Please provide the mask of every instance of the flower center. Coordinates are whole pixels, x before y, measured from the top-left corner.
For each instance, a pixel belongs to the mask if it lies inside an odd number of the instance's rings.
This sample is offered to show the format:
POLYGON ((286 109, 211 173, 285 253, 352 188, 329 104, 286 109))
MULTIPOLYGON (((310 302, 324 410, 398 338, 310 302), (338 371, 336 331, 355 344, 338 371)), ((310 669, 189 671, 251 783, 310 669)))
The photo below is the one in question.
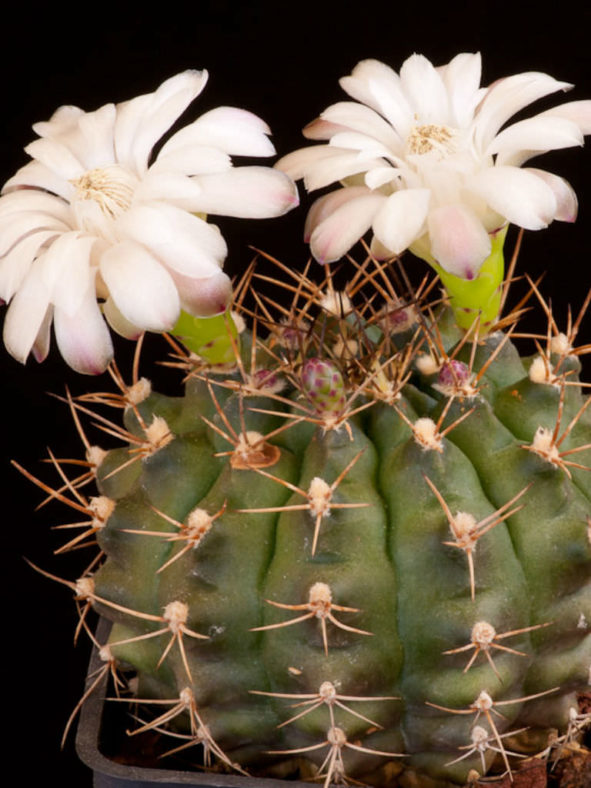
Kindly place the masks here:
POLYGON ((90 170, 72 182, 76 189, 76 200, 84 201, 89 200, 93 201, 97 204, 104 215, 113 219, 128 209, 131 203, 137 182, 137 178, 130 172, 117 165, 111 165, 106 167, 90 170))
POLYGON ((454 134, 453 130, 445 126, 429 124, 413 126, 407 138, 407 149, 410 154, 424 155, 433 151, 446 155, 454 151, 454 147, 453 142, 454 134))

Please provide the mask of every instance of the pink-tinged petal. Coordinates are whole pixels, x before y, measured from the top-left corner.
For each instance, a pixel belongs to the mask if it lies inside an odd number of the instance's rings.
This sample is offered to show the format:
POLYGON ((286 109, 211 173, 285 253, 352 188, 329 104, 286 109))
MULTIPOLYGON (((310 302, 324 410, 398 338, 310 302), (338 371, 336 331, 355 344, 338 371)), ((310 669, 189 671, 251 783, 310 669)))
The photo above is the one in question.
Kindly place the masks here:
POLYGON ((150 250, 154 256, 169 268, 190 277, 209 276, 218 270, 227 254, 227 246, 217 227, 175 206, 162 202, 136 205, 120 216, 117 225, 121 240, 130 239, 150 250))
POLYGON ((165 154, 160 153, 156 160, 148 171, 148 177, 152 172, 172 171, 182 173, 186 175, 192 175, 228 171, 232 166, 231 158, 228 154, 214 147, 185 145, 169 151, 165 154))
POLYGON ((9 353, 21 363, 25 363, 44 321, 47 312, 50 307, 49 293, 38 271, 38 260, 31 268, 21 287, 15 295, 6 313, 3 332, 4 343, 9 353))
POLYGON ((69 147, 56 140, 45 138, 41 138, 34 141, 25 147, 25 152, 33 158, 39 161, 49 169, 61 178, 68 181, 80 178, 87 169, 73 153, 69 147))
POLYGON ((342 78, 339 82, 344 91, 362 103, 366 104, 388 120, 401 139, 405 139, 411 127, 415 122, 414 109, 409 103, 402 89, 400 77, 390 67, 376 60, 369 59, 359 62, 349 77, 342 78))
POLYGON ((168 331, 174 326, 180 311, 180 302, 176 287, 168 271, 143 247, 129 240, 108 248, 101 257, 100 264, 101 275, 117 308, 128 322, 144 329, 154 331, 168 331))
POLYGON ((353 131, 372 137, 387 147, 396 150, 401 147, 402 141, 391 125, 386 122, 378 113, 366 106, 352 102, 340 102, 329 107, 320 115, 321 119, 334 125, 343 127, 340 131, 348 130, 353 131))
POLYGON ((197 176, 191 179, 199 186, 200 193, 192 204, 192 210, 206 214, 223 215, 245 218, 265 218, 281 216, 299 204, 297 190, 293 181, 284 173, 268 167, 250 166, 242 166, 223 173, 197 176))
POLYGON ((387 197, 374 219, 372 226, 374 233, 381 243, 394 254, 399 254, 410 246, 415 239, 422 234, 427 216, 431 194, 428 189, 410 189, 398 191, 387 197))
POLYGON ((81 300, 85 295, 94 277, 90 270, 90 255, 96 239, 90 236, 75 231, 60 235, 38 259, 39 263, 39 274, 42 278, 49 292, 51 302, 62 311, 69 315, 79 312, 81 300))
POLYGON ((177 132, 163 146, 161 155, 165 155, 181 147, 199 145, 217 148, 231 155, 259 156, 263 157, 275 155, 275 149, 268 137, 270 130, 266 123, 253 113, 235 107, 219 107, 204 114, 191 124, 177 132))
POLYGON ((45 243, 55 236, 54 231, 39 231, 26 236, 13 246, 9 253, 0 259, 0 298, 6 302, 10 301, 15 293, 21 286, 34 260, 45 243))
POLYGON ((199 317, 207 317, 222 313, 227 309, 232 299, 232 286, 229 277, 220 270, 210 277, 194 278, 184 276, 176 271, 171 270, 170 273, 174 280, 181 298, 181 306, 186 312, 199 317))
POLYGON ((50 192, 66 200, 70 200, 74 194, 75 188, 70 181, 64 180, 44 165, 37 161, 32 161, 19 169, 4 185, 2 189, 2 194, 13 193, 24 188, 30 190, 33 188, 50 192))
POLYGON ((518 166, 531 157, 550 150, 561 149, 584 144, 584 138, 576 124, 566 119, 551 117, 533 117, 514 124, 501 131, 493 140, 484 155, 498 154, 496 165, 509 164, 518 166))
POLYGON ((591 134, 591 100, 580 100, 563 104, 541 113, 536 117, 550 117, 563 118, 577 124, 583 135, 591 134))
POLYGON ((544 181, 532 173, 515 167, 499 166, 482 170, 466 180, 466 187, 484 199, 492 209, 512 223, 525 229, 535 230, 545 228, 553 219, 557 209, 556 199, 552 190, 544 181))
POLYGON ((491 252, 490 237, 476 216, 465 206, 461 204, 441 206, 429 212, 428 227, 431 245, 431 255, 448 272, 468 280, 473 279, 477 274, 482 264, 491 252))
POLYGON ((499 80, 491 85, 484 97, 477 111, 475 131, 475 141, 478 148, 484 150, 507 120, 519 111, 531 103, 549 94, 573 87, 570 83, 560 82, 546 74, 535 72, 529 72, 515 75, 499 80))
POLYGON ((556 199, 557 207, 554 218, 559 221, 572 222, 576 220, 578 209, 578 202, 576 194, 571 185, 563 178, 551 173, 535 168, 527 168, 525 171, 532 173, 543 180, 545 184, 551 188, 556 199))
POLYGON ((476 107, 483 96, 484 92, 480 87, 481 71, 481 58, 480 53, 461 53, 455 57, 442 69, 441 76, 449 96, 451 115, 451 125, 460 128, 466 128, 472 120, 476 107))
POLYGON ((400 70, 401 87, 410 104, 413 108, 415 120, 419 124, 446 124, 451 121, 450 108, 447 92, 440 75, 430 61, 422 55, 412 54, 403 64, 400 70))
POLYGON ((14 214, 10 214, 4 217, 0 221, 0 256, 5 255, 12 247, 16 243, 22 238, 30 233, 38 231, 50 230, 58 234, 71 230, 67 225, 44 212, 30 211, 23 211, 14 214))
POLYGON ((54 311, 54 330, 58 346, 63 357, 70 367, 83 374, 99 374, 105 370, 113 357, 113 347, 109 331, 98 306, 95 295, 94 284, 91 283, 81 302, 79 310, 71 315, 57 308, 54 311))
POLYGON ((315 227, 310 239, 310 247, 313 255, 318 262, 327 263, 340 259, 370 228, 375 215, 386 198, 380 194, 370 193, 347 201, 336 209, 325 219, 315 227))
POLYGON ((177 75, 167 80, 152 94, 150 102, 146 106, 140 123, 136 127, 131 151, 133 168, 138 173, 144 172, 147 167, 148 159, 154 145, 173 124, 189 105, 201 92, 207 81, 207 72, 188 70, 177 75))
POLYGON ((47 310, 44 318, 38 332, 37 336, 33 345, 31 351, 36 361, 39 363, 43 362, 46 358, 50 350, 51 334, 51 327, 53 320, 53 308, 51 305, 47 310))
POLYGON ((347 129, 346 126, 340 125, 321 118, 318 118, 308 124, 302 129, 302 135, 308 139, 321 141, 325 140, 330 140, 333 135, 347 129))
POLYGON ((350 186, 337 190, 317 199, 312 205, 307 215, 304 230, 304 239, 307 244, 312 233, 317 226, 343 205, 362 196, 366 196, 371 194, 371 190, 364 186, 350 186))
POLYGON ((121 313, 118 309, 112 298, 108 297, 103 304, 103 315, 112 329, 118 334, 126 339, 137 340, 143 332, 143 329, 129 322, 121 313))

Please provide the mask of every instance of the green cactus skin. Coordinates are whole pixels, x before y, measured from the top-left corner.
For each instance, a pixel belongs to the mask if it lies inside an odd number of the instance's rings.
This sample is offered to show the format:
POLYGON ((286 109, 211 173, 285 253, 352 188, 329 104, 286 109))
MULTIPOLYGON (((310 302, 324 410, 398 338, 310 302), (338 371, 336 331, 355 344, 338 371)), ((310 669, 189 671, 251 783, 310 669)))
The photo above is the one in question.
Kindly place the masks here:
MULTIPOLYGON (((373 786, 462 785, 476 773, 500 774, 516 765, 511 753, 555 727, 565 734, 578 692, 588 686, 591 666, 591 474, 578 466, 590 464, 591 410, 577 385, 579 366, 575 352, 525 360, 501 331, 468 342, 444 311, 429 322, 427 309, 415 306, 403 332, 384 336, 379 323, 354 312, 341 318, 332 314, 309 331, 293 320, 298 343, 286 343, 276 325, 254 354, 248 332, 239 338, 244 357, 237 367, 193 371, 183 399, 150 394, 143 402, 126 407, 125 427, 137 442, 109 452, 98 470, 98 490, 116 504, 97 536, 106 558, 94 573, 93 605, 114 623, 109 645, 119 663, 139 671, 138 697, 177 700, 190 687, 202 744, 218 769, 241 768, 254 775, 316 775, 328 782, 359 780, 373 786), (156 416, 164 420, 157 441, 146 435, 156 416), (505 744, 504 735, 528 727, 527 735, 505 744)), ((187 718, 179 713, 172 722, 177 731, 187 718)))

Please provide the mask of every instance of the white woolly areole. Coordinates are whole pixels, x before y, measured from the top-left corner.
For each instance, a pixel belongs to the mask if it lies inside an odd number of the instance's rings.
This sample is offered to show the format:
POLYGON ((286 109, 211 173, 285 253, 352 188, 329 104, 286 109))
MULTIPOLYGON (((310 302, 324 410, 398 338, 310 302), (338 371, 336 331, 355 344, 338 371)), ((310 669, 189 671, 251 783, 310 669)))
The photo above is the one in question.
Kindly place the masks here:
POLYGON ((559 451, 553 440, 553 433, 550 429, 540 426, 535 433, 534 439, 531 445, 531 449, 550 463, 558 467, 562 464, 559 451))
POLYGON ((314 477, 310 484, 307 494, 310 506, 310 512, 315 516, 326 516, 331 513, 329 505, 332 495, 332 489, 321 477, 314 477))
POLYGON ((86 453, 86 460, 93 468, 98 469, 101 465, 103 461, 107 454, 107 451, 98 446, 88 446, 86 453))
POLYGON ((414 424, 413 428, 414 440, 426 450, 434 450, 439 452, 443 451, 442 439, 438 431, 437 426, 433 420, 427 417, 423 417, 418 419, 414 424))
POLYGON ((558 384, 559 378, 554 375, 553 366, 545 359, 541 356, 537 356, 533 361, 529 369, 529 377, 532 382, 537 384, 554 385, 558 384))
POLYGON ((567 336, 561 332, 559 334, 553 337, 550 342, 550 350, 551 352, 560 356, 567 356, 572 352, 573 348, 569 341, 567 336))
POLYGON ((150 445, 148 453, 153 454, 165 446, 173 440, 173 436, 164 418, 158 416, 154 416, 152 421, 145 431, 147 441, 150 445))
POLYGON ((325 617, 330 610, 330 608, 332 601, 332 593, 330 588, 326 583, 320 582, 316 582, 309 588, 308 607, 315 612, 316 617, 321 618, 325 617))
POLYGON ((353 306, 349 296, 343 291, 333 291, 331 290, 321 296, 320 305, 325 311, 338 317, 342 317, 352 312, 353 306))
POLYGON ((152 391, 152 386, 150 381, 147 378, 143 377, 127 389, 126 396, 127 402, 131 405, 139 405, 149 397, 152 391))
POLYGON ((93 578, 89 577, 81 577, 75 581, 75 591, 77 599, 82 600, 90 599, 94 596, 95 584, 93 578))
POLYGON ((197 507, 191 511, 187 517, 185 530, 190 541, 193 545, 193 547, 197 547, 200 541, 210 529, 213 523, 213 519, 206 510, 197 507))
POLYGON ((93 516, 92 525, 99 528, 104 526, 115 508, 115 501, 105 496, 97 496, 90 498, 88 507, 93 516))
POLYGON ((186 603, 176 600, 167 604, 164 609, 163 618, 167 621, 171 631, 176 634, 182 625, 186 624, 188 616, 188 606, 186 603))
POLYGON ((492 625, 485 621, 480 621, 473 626, 471 634, 471 641, 476 644, 480 645, 483 649, 487 650, 490 645, 493 641, 496 635, 496 630, 492 625))
POLYGON ((418 357, 415 362, 415 366, 420 373, 425 376, 430 376, 436 374, 439 370, 440 366, 434 358, 431 355, 425 354, 418 357))

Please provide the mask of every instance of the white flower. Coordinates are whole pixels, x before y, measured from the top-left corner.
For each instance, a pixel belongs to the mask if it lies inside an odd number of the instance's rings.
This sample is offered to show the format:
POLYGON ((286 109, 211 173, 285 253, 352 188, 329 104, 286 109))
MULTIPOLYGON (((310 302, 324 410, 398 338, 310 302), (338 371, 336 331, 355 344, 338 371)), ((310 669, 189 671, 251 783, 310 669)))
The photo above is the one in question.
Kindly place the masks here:
POLYGON ((24 150, 33 158, 6 183, 0 202, 0 298, 11 303, 5 319, 4 341, 11 354, 24 363, 31 349, 39 361, 48 353, 52 320, 60 351, 70 365, 81 372, 99 373, 112 357, 112 342, 104 317, 117 332, 132 338, 144 330, 163 331, 172 329, 181 310, 204 317, 224 310, 232 293, 228 277, 221 270, 228 248, 216 225, 204 221, 207 213, 257 218, 281 215, 298 203, 295 186, 285 174, 266 166, 233 167, 229 155, 270 156, 275 153, 266 123, 245 110, 225 106, 209 111, 169 138, 150 165, 150 155, 155 144, 203 89, 208 77, 207 71, 186 71, 164 82, 156 91, 118 105, 108 104, 89 114, 72 105, 59 108, 50 120, 33 126, 39 137, 24 150))
POLYGON ((565 179, 538 169, 520 167, 528 159, 545 151, 583 144, 583 134, 591 132, 591 101, 571 102, 500 129, 515 113, 541 97, 572 86, 540 72, 522 73, 497 81, 488 88, 480 88, 481 55, 463 53, 439 69, 417 53, 406 60, 398 74, 377 60, 364 60, 339 84, 356 101, 333 104, 303 131, 313 140, 329 140, 328 144, 300 149, 281 159, 276 166, 297 179, 302 177, 309 191, 341 181, 345 187, 316 200, 310 211, 305 232, 315 258, 324 263, 338 260, 370 227, 373 231, 372 250, 380 260, 409 248, 423 258, 437 262, 447 271, 469 280, 474 277, 491 250, 490 235, 509 222, 528 229, 542 229, 553 220, 574 221, 577 209, 576 195, 565 179))

